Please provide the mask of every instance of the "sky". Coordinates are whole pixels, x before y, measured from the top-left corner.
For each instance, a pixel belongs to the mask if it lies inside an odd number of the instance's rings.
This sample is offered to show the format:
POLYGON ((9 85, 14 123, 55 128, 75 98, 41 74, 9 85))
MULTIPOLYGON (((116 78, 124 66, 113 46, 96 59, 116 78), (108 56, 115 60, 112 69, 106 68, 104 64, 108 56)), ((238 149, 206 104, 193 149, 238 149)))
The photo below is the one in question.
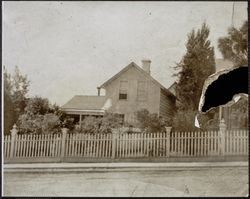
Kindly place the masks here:
POLYGON ((172 75, 176 72, 172 67, 181 60, 186 51, 185 46, 187 35, 191 30, 200 28, 203 22, 206 22, 210 29, 210 40, 215 49, 215 58, 223 58, 217 48, 217 39, 227 35, 228 28, 233 24, 236 28, 240 27, 247 18, 247 2, 235 2, 233 20, 232 19, 233 2, 148 2, 109 2, 79 1, 73 2, 61 1, 25 1, 13 2, 3 2, 3 17, 2 30, 3 36, 2 65, 6 67, 8 72, 13 73, 14 67, 18 66, 22 74, 26 74, 30 80, 29 97, 38 96, 48 98, 51 103, 62 105, 76 95, 97 95, 97 87, 110 78, 133 61, 141 67, 141 59, 151 59, 151 75, 167 88, 177 79, 172 75))

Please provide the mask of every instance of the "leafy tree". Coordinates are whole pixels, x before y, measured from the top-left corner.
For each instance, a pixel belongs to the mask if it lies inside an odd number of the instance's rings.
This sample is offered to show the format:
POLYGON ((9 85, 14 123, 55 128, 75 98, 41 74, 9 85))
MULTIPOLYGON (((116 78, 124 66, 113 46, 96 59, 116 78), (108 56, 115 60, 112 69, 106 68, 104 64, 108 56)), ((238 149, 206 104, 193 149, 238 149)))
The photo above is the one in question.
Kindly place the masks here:
POLYGON ((27 105, 25 108, 24 113, 19 116, 17 124, 21 133, 49 133, 54 132, 52 133, 60 132, 60 129, 62 125, 62 123, 60 119, 61 115, 56 112, 58 110, 54 110, 55 106, 50 105, 48 99, 39 97, 36 97, 28 99, 27 105))
POLYGON ((47 113, 52 111, 49 105, 49 103, 48 99, 39 97, 36 96, 36 97, 28 99, 28 102, 26 108, 25 106, 25 111, 27 114, 31 114, 35 115, 38 114, 43 115, 47 113))
POLYGON ((197 32, 193 29, 188 35, 188 40, 186 46, 187 51, 182 60, 174 69, 181 69, 177 74, 179 78, 179 82, 177 84, 176 90, 177 98, 180 103, 178 108, 184 110, 186 109, 197 110, 198 108, 200 98, 204 82, 208 76, 215 72, 215 68, 214 49, 211 45, 208 39, 209 33, 209 28, 204 22, 202 26, 197 32))
POLYGON ((11 100, 10 96, 8 95, 6 90, 4 88, 4 134, 10 134, 10 130, 11 130, 15 122, 16 115, 15 114, 14 105, 11 100))
POLYGON ((239 29, 232 27, 228 29, 228 35, 219 39, 218 42, 218 47, 222 54, 224 58, 229 60, 233 62, 236 67, 241 66, 247 65, 248 63, 248 21, 245 21, 241 27, 239 29))
POLYGON ((27 100, 26 96, 28 92, 29 83, 30 83, 26 75, 22 75, 19 70, 17 66, 16 65, 15 70, 13 75, 9 74, 4 66, 4 131, 5 135, 6 133, 8 134, 14 124, 17 120, 20 114, 22 114, 26 105, 27 100))
POLYGON ((208 39, 209 35, 209 29, 207 25, 203 23, 201 28, 196 31, 193 29, 188 35, 188 39, 186 45, 186 53, 183 57, 180 63, 174 68, 180 71, 176 75, 178 76, 179 80, 176 87, 177 102, 177 113, 174 119, 174 125, 177 130, 182 129, 181 125, 183 125, 183 129, 186 126, 185 130, 194 130, 194 118, 198 110, 199 101, 201 95, 204 82, 208 76, 215 72, 215 66, 214 49, 208 39))

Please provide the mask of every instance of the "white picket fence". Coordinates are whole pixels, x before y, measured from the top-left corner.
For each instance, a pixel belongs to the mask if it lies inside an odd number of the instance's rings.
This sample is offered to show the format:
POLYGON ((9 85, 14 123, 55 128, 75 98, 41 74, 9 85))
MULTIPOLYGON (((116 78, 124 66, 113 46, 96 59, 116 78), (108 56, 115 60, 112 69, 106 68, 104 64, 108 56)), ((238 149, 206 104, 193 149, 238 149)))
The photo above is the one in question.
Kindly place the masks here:
POLYGON ((105 134, 101 133, 91 134, 77 134, 67 133, 66 129, 63 129, 63 133, 59 134, 25 135, 12 134, 4 137, 4 159, 33 158, 65 158, 69 157, 90 158, 118 158, 153 157, 200 157, 217 156, 248 155, 248 131, 246 130, 223 131, 189 132, 171 132, 168 130, 162 133, 124 133, 120 134, 115 131, 113 133, 105 134))

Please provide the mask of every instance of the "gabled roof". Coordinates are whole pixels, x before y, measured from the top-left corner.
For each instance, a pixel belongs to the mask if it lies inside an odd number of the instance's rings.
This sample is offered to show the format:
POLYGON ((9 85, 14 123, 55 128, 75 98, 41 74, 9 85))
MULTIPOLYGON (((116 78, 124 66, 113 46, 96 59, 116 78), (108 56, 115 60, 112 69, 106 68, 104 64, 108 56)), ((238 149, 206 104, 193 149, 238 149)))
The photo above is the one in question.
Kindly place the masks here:
POLYGON ((61 109, 66 110, 66 109, 85 110, 100 110, 103 108, 105 101, 105 97, 103 96, 89 96, 77 95, 75 96, 65 104, 61 107, 61 109))
POLYGON ((132 62, 128 65, 115 75, 102 84, 99 88, 104 88, 114 80, 118 78, 120 75, 128 70, 133 67, 140 71, 141 73, 147 77, 148 77, 156 84, 162 89, 170 95, 174 96, 171 92, 156 80, 149 74, 136 64, 133 62, 132 62))
POLYGON ((177 84, 177 83, 175 80, 175 82, 170 85, 172 86, 169 86, 168 90, 175 95, 176 91, 175 92, 177 84))

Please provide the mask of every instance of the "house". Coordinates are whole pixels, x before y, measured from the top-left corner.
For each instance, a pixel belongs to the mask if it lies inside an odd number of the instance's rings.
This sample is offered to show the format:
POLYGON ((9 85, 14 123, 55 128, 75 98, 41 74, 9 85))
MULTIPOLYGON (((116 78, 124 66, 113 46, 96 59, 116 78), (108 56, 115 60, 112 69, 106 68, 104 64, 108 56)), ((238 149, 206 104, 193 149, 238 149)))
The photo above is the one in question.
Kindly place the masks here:
POLYGON ((175 95, 153 78, 150 73, 150 68, 151 60, 142 60, 142 68, 133 62, 132 62, 115 75, 98 87, 98 96, 89 96, 79 95, 75 96, 64 105, 61 108, 65 113, 75 118, 75 121, 81 122, 87 116, 92 116, 99 117, 103 116, 105 112, 116 113, 120 115, 124 120, 124 122, 134 125, 137 123, 135 112, 141 109, 147 109, 151 113, 156 113, 165 119, 172 118, 175 110, 175 102, 176 98, 175 95), (105 89, 105 96, 100 96, 101 89, 105 89))

